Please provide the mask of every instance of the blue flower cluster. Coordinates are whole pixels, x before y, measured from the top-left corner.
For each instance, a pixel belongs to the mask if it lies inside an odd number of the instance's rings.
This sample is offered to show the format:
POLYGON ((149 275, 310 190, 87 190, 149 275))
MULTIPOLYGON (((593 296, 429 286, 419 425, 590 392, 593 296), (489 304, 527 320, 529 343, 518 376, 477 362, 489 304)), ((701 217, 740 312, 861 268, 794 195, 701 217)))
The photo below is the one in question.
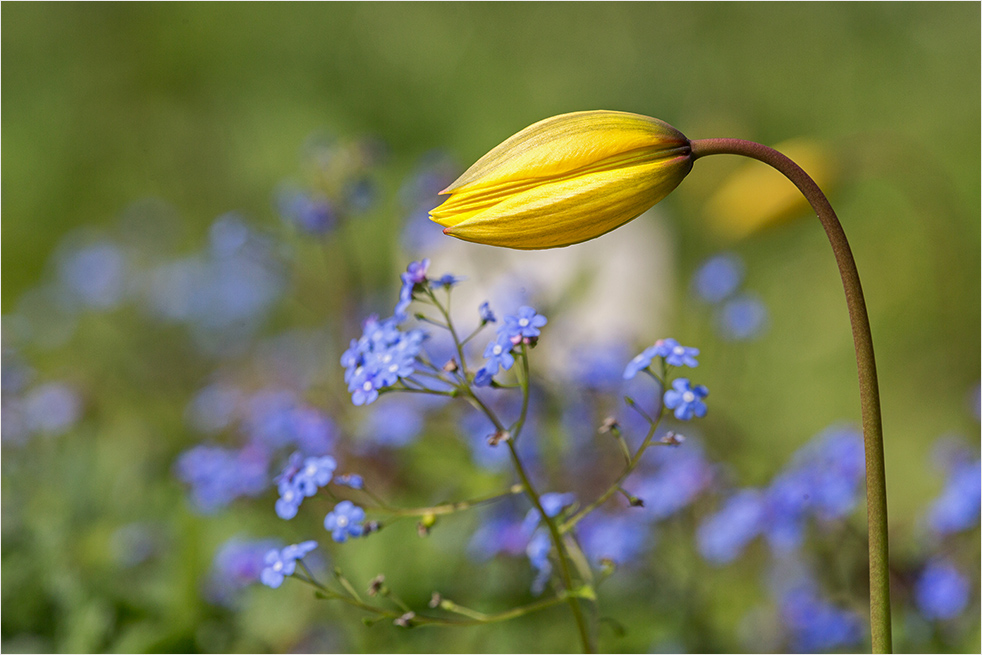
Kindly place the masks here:
POLYGON ((395 317, 379 321, 374 315, 364 322, 362 337, 352 342, 341 358, 341 363, 345 368, 345 380, 352 395, 352 403, 358 406, 372 403, 378 398, 380 389, 394 385, 399 379, 411 376, 416 371, 416 360, 427 334, 418 329, 402 332, 395 317))
POLYGON ((248 444, 240 449, 211 445, 199 445, 181 454, 175 465, 175 471, 178 478, 190 486, 193 503, 198 510, 205 513, 213 513, 242 496, 258 496, 266 490, 269 484, 268 471, 271 455, 268 449, 256 444, 248 444))
POLYGON ((285 290, 286 280, 284 268, 271 241, 250 228, 239 215, 228 214, 217 219, 212 226, 210 247, 201 253, 165 262, 146 271, 141 282, 144 287, 150 311, 162 320, 185 325, 190 329, 198 346, 209 352, 228 352, 252 337, 285 290))
POLYGON ((240 448, 202 444, 182 453, 175 466, 176 476, 190 487, 193 502, 199 510, 208 513, 216 511, 241 496, 258 496, 270 486, 270 466, 282 450, 293 446, 309 457, 322 456, 330 450, 336 435, 337 427, 323 412, 301 401, 294 392, 281 389, 263 389, 249 396, 229 385, 215 383, 203 389, 190 401, 187 412, 189 423, 203 432, 214 434, 238 425, 248 439, 240 448))
MULTIPOLYGON (((646 371, 652 375, 651 366, 655 358, 661 358, 666 367, 698 367, 698 362, 696 358, 699 354, 699 349, 682 345, 673 338, 659 339, 655 344, 647 348, 633 358, 624 369, 623 380, 630 380, 636 377, 639 372, 646 371)), ((702 418, 707 414, 707 407, 704 401, 710 391, 703 385, 692 385, 688 378, 678 378, 672 381, 672 388, 664 392, 662 399, 666 408, 673 410, 676 419, 688 421, 695 417, 702 418)))
POLYGON ((275 504, 276 515, 284 519, 292 519, 297 513, 304 498, 313 496, 323 487, 330 483, 334 472, 337 467, 336 461, 331 456, 313 457, 308 457, 301 462, 299 453, 294 453, 286 469, 277 479, 277 485, 279 497, 275 504))
POLYGON ((970 586, 968 578, 961 574, 956 567, 949 562, 942 559, 933 559, 926 565, 917 578, 914 589, 914 598, 917 608, 924 617, 933 620, 947 620, 955 618, 965 610, 969 602, 970 586))
POLYGON ((623 377, 626 381, 633 378, 640 372, 649 369, 653 361, 657 358, 663 358, 667 365, 677 367, 686 366, 694 368, 698 366, 698 362, 695 358, 699 355, 699 349, 683 346, 673 338, 659 339, 655 344, 647 348, 630 361, 624 371, 623 377))
POLYGON ((952 453, 945 464, 947 479, 941 494, 930 506, 927 513, 927 523, 931 531, 941 537, 967 530, 979 524, 980 508, 982 496, 982 460, 970 456, 964 452, 958 450, 952 453))
POLYGON ((790 652, 826 652, 845 648, 850 650, 862 640, 864 631, 862 618, 854 612, 842 609, 821 598, 811 579, 791 584, 778 600, 782 620, 789 632, 790 652))
POLYGON ((864 449, 861 435, 853 429, 830 428, 799 450, 786 470, 779 474, 765 490, 746 489, 738 491, 726 500, 718 511, 702 522, 697 531, 697 543, 702 556, 712 563, 721 564, 735 560, 751 540, 760 535, 765 537, 774 551, 780 553, 792 552, 802 544, 807 520, 811 515, 822 522, 845 518, 855 508, 865 471, 864 449))
MULTIPOLYGON (((489 386, 499 370, 510 370, 514 363, 513 348, 522 343, 530 344, 540 336, 542 327, 546 326, 547 318, 537 313, 535 309, 529 306, 521 306, 515 315, 506 315, 497 329, 496 337, 486 346, 484 353, 485 363, 475 374, 474 383, 477 387, 489 386)), ((483 303, 480 312, 482 323, 495 322, 496 318, 487 303, 483 303)))

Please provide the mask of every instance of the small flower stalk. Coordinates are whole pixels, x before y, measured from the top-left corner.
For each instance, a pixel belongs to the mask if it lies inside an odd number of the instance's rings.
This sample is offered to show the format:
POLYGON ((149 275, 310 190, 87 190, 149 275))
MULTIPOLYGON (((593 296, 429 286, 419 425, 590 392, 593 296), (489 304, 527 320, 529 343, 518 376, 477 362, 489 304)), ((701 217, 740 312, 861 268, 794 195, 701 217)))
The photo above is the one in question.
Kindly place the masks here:
POLYGON ((541 249, 567 246, 596 238, 638 217, 674 190, 691 169, 692 157, 688 139, 682 133, 660 120, 632 113, 609 111, 588 111, 565 114, 540 121, 519 132, 486 154, 443 192, 451 197, 430 212, 431 219, 443 226, 445 234, 467 241, 519 249, 541 249))

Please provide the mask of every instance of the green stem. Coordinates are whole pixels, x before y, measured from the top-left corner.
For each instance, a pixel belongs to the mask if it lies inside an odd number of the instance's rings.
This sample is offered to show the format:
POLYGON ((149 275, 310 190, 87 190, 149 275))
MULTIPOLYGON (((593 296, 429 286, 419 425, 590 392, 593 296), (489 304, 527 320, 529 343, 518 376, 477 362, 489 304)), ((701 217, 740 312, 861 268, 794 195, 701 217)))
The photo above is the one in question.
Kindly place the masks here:
POLYGON ((522 404, 519 418, 511 429, 512 435, 512 441, 516 441, 524 426, 527 416, 530 395, 529 388, 530 379, 529 374, 528 351, 527 347, 523 342, 520 355, 522 362, 519 385, 523 392, 522 404))
POLYGON ((880 401, 870 325, 859 276, 851 250, 839 220, 823 192, 807 173, 786 156, 771 148, 745 140, 717 138, 691 141, 692 160, 712 154, 731 154, 749 157, 771 166, 786 176, 803 194, 817 214, 833 249, 845 292, 854 342, 858 371, 865 449, 870 577, 870 618, 873 653, 892 652, 889 580, 888 520, 880 401))
POLYGON ((532 484, 519 457, 514 442, 510 439, 505 442, 509 449, 514 466, 529 498, 542 518, 548 529, 557 552, 557 557, 560 567, 560 571, 568 601, 575 620, 584 651, 590 653, 596 652, 586 621, 585 616, 577 598, 573 594, 574 589, 569 560, 561 535, 554 520, 545 512, 538 494, 532 484))
POLYGON ((383 502, 376 495, 370 495, 378 505, 380 512, 394 516, 414 516, 441 515, 453 513, 457 511, 469 509, 478 505, 494 502, 525 491, 522 485, 515 484, 506 491, 461 501, 445 503, 428 507, 416 508, 400 508, 392 507, 383 502))
MULTIPOLYGON (((440 607, 445 610, 468 616, 466 620, 437 617, 431 615, 416 613, 413 619, 413 624, 421 626, 442 626, 455 627, 470 626, 510 620, 566 602, 570 597, 565 591, 556 596, 498 613, 486 614, 470 610, 461 612, 460 607, 450 602, 451 607, 440 607)), ((373 605, 360 599, 353 589, 348 589, 350 595, 346 596, 320 583, 301 562, 302 571, 295 572, 292 577, 316 589, 326 600, 337 600, 367 612, 386 618, 396 619, 404 614, 407 610, 403 609, 396 611, 373 605)))
POLYGON ((628 461, 624 469, 615 481, 594 501, 583 508, 563 523, 558 530, 563 533, 567 533, 582 519, 602 505, 621 489, 621 486, 628 476, 632 473, 639 463, 643 454, 650 445, 664 412, 660 411, 655 420, 649 419, 650 428, 641 445, 633 456, 628 461))

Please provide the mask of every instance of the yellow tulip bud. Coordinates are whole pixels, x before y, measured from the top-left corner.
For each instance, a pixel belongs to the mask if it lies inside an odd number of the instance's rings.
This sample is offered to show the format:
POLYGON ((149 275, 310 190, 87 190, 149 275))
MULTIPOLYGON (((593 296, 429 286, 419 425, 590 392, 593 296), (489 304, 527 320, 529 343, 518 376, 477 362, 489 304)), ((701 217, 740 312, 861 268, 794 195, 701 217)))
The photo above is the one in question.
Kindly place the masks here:
POLYGON ((429 213, 432 220, 445 227, 444 233, 467 241, 519 249, 539 249, 566 246, 596 238, 637 217, 673 191, 691 169, 692 157, 688 139, 676 129, 657 119, 631 113, 608 111, 588 111, 560 115, 540 121, 519 132, 486 154, 443 192, 451 197, 429 213))

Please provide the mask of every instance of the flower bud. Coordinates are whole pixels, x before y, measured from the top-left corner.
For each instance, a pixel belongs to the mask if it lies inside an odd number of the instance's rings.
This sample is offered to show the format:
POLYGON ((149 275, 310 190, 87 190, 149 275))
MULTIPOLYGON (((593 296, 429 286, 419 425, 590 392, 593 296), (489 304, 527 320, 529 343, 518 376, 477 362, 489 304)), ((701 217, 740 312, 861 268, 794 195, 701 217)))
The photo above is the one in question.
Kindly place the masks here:
POLYGON ((692 158, 688 139, 676 129, 657 119, 631 113, 608 111, 588 111, 560 115, 540 121, 519 132, 486 154, 443 192, 451 197, 429 213, 432 220, 444 226, 444 233, 471 242, 522 249, 539 249, 566 246, 593 239, 635 218, 669 194, 691 170, 692 158))

